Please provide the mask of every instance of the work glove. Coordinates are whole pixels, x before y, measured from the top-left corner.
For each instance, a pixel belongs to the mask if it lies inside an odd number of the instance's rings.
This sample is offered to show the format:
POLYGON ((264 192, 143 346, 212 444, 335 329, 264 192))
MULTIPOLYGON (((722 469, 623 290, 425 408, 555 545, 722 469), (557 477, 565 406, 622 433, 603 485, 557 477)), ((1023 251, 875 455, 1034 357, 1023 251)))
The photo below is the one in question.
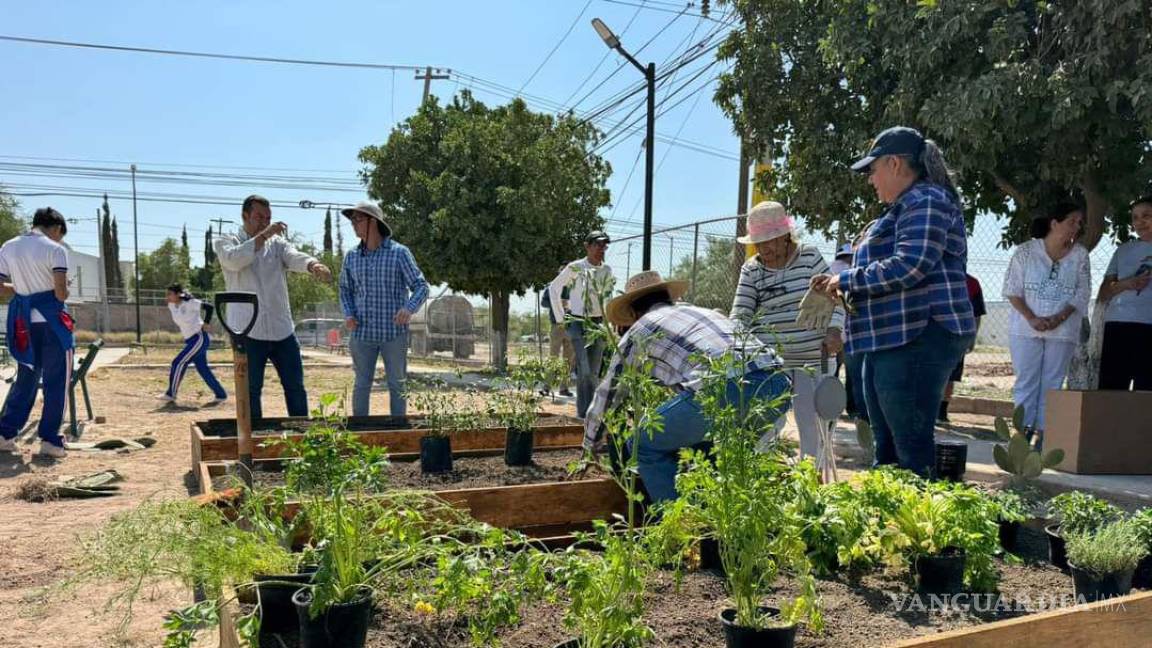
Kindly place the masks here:
POLYGON ((831 320, 835 306, 835 301, 824 292, 809 289, 799 303, 799 314, 795 322, 805 329, 818 331, 822 332, 826 330, 831 320))

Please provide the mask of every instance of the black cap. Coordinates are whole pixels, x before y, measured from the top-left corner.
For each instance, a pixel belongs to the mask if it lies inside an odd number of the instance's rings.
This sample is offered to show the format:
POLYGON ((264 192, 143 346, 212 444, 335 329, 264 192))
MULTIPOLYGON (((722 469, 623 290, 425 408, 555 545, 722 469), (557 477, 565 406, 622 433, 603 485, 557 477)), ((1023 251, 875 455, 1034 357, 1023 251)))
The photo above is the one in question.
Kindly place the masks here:
POLYGON ((596 230, 589 233, 584 240, 588 244, 600 242, 606 243, 610 243, 610 237, 603 231, 596 230))
POLYGON ((916 157, 920 155, 924 148, 924 137, 917 130, 908 127, 897 126, 888 129, 880 133, 873 141, 871 148, 867 154, 851 165, 852 170, 858 172, 865 172, 877 158, 888 155, 904 155, 916 157))

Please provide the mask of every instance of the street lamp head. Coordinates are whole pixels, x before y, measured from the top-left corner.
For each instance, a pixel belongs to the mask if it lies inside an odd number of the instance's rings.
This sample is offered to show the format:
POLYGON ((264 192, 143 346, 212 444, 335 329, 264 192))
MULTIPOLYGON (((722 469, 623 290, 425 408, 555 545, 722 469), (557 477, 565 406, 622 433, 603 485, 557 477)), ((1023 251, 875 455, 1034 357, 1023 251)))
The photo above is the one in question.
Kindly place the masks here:
POLYGON ((309 200, 301 200, 299 203, 299 207, 302 209, 310 209, 315 207, 315 203, 309 200))
POLYGON ((596 32, 610 49, 617 49, 621 46, 618 38, 604 22, 598 18, 594 18, 591 22, 596 32))

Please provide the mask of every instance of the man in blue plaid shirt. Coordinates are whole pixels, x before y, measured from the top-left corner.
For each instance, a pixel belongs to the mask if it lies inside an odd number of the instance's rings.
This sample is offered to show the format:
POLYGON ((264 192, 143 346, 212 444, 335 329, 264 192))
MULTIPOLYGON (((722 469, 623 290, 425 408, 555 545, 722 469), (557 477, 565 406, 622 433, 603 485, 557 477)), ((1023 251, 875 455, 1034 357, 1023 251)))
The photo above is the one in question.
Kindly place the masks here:
POLYGON ((854 255, 852 266, 836 275, 818 275, 812 279, 812 288, 835 299, 844 296, 854 311, 848 319, 847 352, 864 354, 863 390, 875 441, 875 464, 895 464, 927 477, 935 470, 934 430, 937 411, 948 378, 975 336, 975 322, 966 287, 966 230, 958 194, 938 147, 912 128, 896 127, 884 131, 874 141, 869 153, 853 165, 853 170, 866 173, 886 211, 870 227, 854 255))
POLYGON ((606 410, 617 405, 619 379, 626 366, 637 366, 652 360, 651 377, 677 393, 657 408, 662 424, 653 434, 637 434, 631 449, 636 455, 639 473, 650 496, 656 502, 674 499, 679 450, 704 441, 709 425, 695 397, 708 370, 705 357, 716 358, 733 351, 746 364, 747 372, 730 380, 727 388, 729 403, 744 399, 764 399, 777 404, 767 421, 774 421, 787 410, 791 399, 781 398, 790 388, 790 378, 779 370, 782 364, 772 349, 750 335, 743 339, 738 338, 734 321, 715 311, 686 304, 674 304, 686 291, 688 283, 681 281, 662 281, 658 271, 645 271, 630 278, 623 293, 607 304, 605 316, 613 325, 630 327, 620 340, 605 377, 595 392, 585 418, 585 449, 595 450, 603 440, 603 423, 606 410))
POLYGON ((343 210, 342 214, 351 220, 360 244, 346 254, 339 280, 340 301, 347 327, 351 333, 348 348, 354 364, 353 415, 362 416, 369 414, 369 404, 377 357, 383 357, 390 398, 390 415, 406 416, 405 379, 409 321, 428 296, 428 284, 408 248, 394 241, 379 206, 370 202, 361 202, 354 207, 343 210))

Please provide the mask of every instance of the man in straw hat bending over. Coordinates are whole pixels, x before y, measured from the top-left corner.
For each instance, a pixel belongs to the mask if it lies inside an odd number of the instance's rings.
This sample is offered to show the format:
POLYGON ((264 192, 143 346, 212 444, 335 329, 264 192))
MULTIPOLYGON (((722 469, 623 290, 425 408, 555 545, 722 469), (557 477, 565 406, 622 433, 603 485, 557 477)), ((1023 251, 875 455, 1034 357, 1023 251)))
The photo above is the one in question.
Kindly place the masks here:
MULTIPOLYGON (((733 350, 746 363, 747 373, 743 374, 743 397, 775 400, 789 390, 789 378, 779 370, 781 363, 772 349, 750 336, 737 340, 735 323, 716 311, 676 302, 687 291, 687 281, 663 281, 658 271, 644 271, 630 278, 623 294, 606 304, 606 317, 613 325, 630 327, 620 340, 603 382, 597 388, 585 420, 585 448, 594 449, 601 441, 604 415, 607 408, 615 405, 618 381, 625 366, 635 366, 652 359, 652 377, 678 393, 658 407, 663 425, 652 434, 637 434, 631 451, 636 454, 640 475, 649 494, 655 502, 675 499, 675 481, 679 450, 703 441, 709 425, 695 399, 707 369, 701 357, 717 357, 733 350)), ((734 395, 740 387, 739 378, 732 378, 729 390, 734 395)))

